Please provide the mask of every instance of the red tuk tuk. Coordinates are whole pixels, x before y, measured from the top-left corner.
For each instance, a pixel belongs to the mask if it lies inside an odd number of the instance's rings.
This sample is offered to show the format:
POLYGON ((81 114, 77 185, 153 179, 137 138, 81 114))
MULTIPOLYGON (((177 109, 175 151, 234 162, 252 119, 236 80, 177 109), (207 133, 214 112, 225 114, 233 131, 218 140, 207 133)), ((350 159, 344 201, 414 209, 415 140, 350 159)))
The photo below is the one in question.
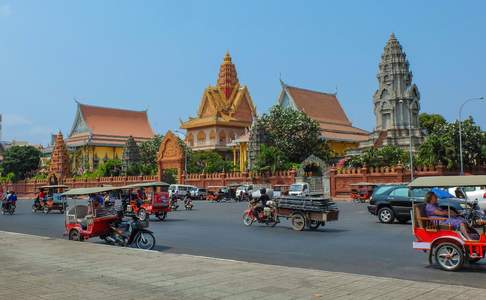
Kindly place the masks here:
POLYGON ((163 221, 171 210, 169 193, 168 192, 169 184, 164 182, 150 182, 146 183, 141 183, 128 185, 121 188, 129 190, 129 204, 127 208, 130 211, 134 213, 142 220, 148 220, 150 215, 154 215, 161 221, 163 221), (132 194, 132 190, 140 191, 142 195, 132 194), (137 205, 137 199, 141 196, 143 203, 137 205), (151 188, 149 195, 145 194, 145 189, 151 188))
POLYGON ((113 187, 96 187, 92 188, 83 188, 73 189, 63 193, 63 196, 75 198, 81 196, 89 196, 87 205, 83 204, 74 205, 66 211, 65 218, 65 233, 71 241, 83 241, 93 237, 99 237, 110 244, 124 246, 134 246, 141 249, 153 249, 155 245, 155 238, 152 232, 146 229, 148 222, 144 222, 138 219, 135 215, 131 214, 132 220, 127 221, 123 219, 123 213, 121 213, 121 199, 115 199, 115 204, 113 208, 106 208, 99 203, 97 196, 103 193, 119 190, 121 188, 113 187))
POLYGON ((353 202, 365 203, 369 200, 373 193, 374 188, 379 185, 381 185, 379 183, 359 182, 357 183, 350 184, 351 188, 351 197, 353 200, 353 202))
MULTIPOLYGON (((448 209, 449 214, 444 217, 428 217, 425 212, 425 203, 413 203, 412 208, 412 226, 415 239, 413 243, 413 248, 419 250, 429 253, 429 262, 431 265, 434 259, 441 269, 448 271, 455 271, 461 269, 465 262, 474 263, 484 258, 486 249, 486 222, 475 222, 483 227, 479 230, 468 228, 474 233, 475 237, 473 240, 466 238, 459 230, 455 230, 451 225, 444 221, 450 219, 451 213, 450 205, 448 209)), ((486 185, 486 176, 433 176, 417 178, 409 184, 409 189, 432 188, 466 187, 486 185)), ((474 216, 474 202, 466 200, 464 217, 469 224, 469 216, 474 216)))

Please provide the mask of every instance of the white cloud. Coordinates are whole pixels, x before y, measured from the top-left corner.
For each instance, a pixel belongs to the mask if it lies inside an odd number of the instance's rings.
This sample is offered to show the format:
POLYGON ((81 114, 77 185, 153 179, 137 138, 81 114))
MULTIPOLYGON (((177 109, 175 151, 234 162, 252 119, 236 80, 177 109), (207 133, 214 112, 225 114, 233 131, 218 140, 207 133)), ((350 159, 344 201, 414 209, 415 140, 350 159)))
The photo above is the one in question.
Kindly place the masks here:
POLYGON ((8 17, 12 14, 12 10, 10 5, 8 4, 3 4, 5 5, 0 5, 0 17, 8 17))
POLYGON ((16 114, 3 114, 2 119, 4 126, 8 127, 21 126, 29 125, 33 124, 32 120, 31 120, 24 116, 16 114))

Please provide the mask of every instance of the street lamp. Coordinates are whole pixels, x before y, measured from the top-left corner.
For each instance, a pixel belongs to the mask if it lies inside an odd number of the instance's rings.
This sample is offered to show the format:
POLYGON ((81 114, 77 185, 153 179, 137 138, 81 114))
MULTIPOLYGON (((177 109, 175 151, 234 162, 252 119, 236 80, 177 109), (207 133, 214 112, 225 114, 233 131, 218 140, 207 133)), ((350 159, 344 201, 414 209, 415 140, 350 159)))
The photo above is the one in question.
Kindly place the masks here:
MULTIPOLYGON (((187 149, 184 149, 184 175, 187 176, 187 149)), ((184 135, 184 133, 178 130, 175 130, 173 131, 179 134, 184 135)), ((184 146, 187 147, 187 146, 188 145, 184 146)))
MULTIPOLYGON (((408 120, 409 140, 409 160, 410 160, 409 164, 411 180, 412 182, 414 178, 413 161, 413 156, 412 137, 412 120, 411 116, 412 112, 412 107, 411 102, 410 100, 408 107, 408 120)), ((399 100, 399 103, 403 104, 405 102, 402 100, 403 99, 399 100)))
POLYGON ((461 105, 459 111, 459 135, 460 155, 460 175, 464 175, 463 158, 462 136, 462 111, 464 106, 469 102, 478 100, 479 101, 485 100, 484 99, 484 97, 477 97, 475 98, 471 98, 464 101, 461 105))

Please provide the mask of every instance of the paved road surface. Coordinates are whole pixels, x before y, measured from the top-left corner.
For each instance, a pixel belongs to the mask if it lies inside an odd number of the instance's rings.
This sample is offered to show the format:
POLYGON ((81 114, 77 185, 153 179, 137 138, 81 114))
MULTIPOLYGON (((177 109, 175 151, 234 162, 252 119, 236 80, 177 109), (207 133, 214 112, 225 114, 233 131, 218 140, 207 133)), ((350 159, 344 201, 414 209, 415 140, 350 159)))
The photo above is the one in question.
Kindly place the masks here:
MULTIPOLYGON (((182 253, 263 263, 369 275, 479 287, 486 288, 486 264, 480 264, 468 267, 460 273, 445 272, 427 264, 427 256, 411 248, 412 237, 410 225, 393 224, 387 225, 378 223, 376 217, 369 215, 364 204, 344 203, 337 204, 341 210, 340 221, 327 224, 324 228, 314 232, 309 231, 299 232, 293 231, 286 221, 271 229, 262 225, 244 226, 241 221, 241 215, 246 206, 242 203, 217 203, 195 202, 194 211, 177 211, 170 214, 165 222, 152 221, 150 227, 156 234, 158 250, 171 253, 182 253)), ((30 211, 30 201, 19 201, 16 216, 0 216, 0 230, 19 232, 54 237, 63 237, 63 216, 58 214, 44 215, 40 213, 34 214, 30 211)))

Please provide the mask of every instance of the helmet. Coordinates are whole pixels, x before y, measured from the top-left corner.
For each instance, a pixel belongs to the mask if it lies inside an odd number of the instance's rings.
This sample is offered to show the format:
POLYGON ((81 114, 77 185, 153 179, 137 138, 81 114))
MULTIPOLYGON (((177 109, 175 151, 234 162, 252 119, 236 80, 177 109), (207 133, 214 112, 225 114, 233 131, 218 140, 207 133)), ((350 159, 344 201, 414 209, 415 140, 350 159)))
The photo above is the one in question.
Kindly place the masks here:
POLYGON ((266 188, 262 188, 261 187, 260 192, 261 195, 266 194, 266 188))

